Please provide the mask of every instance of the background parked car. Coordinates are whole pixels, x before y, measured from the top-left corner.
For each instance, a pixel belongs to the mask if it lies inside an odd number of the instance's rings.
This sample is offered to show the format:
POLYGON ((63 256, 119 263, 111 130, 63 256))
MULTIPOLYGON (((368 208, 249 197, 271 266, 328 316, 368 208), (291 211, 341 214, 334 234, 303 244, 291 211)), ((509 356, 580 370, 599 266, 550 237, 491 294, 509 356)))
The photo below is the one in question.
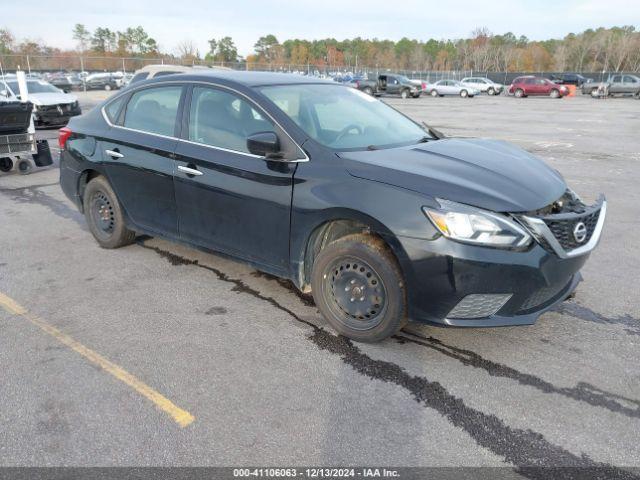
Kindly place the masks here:
POLYGON ((85 82, 85 86, 87 90, 107 90, 105 91, 115 90, 119 88, 118 82, 117 82, 115 77, 109 73, 104 74, 94 74, 87 76, 85 82))
MULTIPOLYGON (((35 127, 44 127, 63 126, 67 124, 70 118, 81 114, 81 109, 75 95, 65 93, 61 90, 46 82, 41 80, 27 80, 28 101, 33 104, 33 116, 35 127)), ((11 78, 7 78, 3 83, 0 79, 0 93, 6 90, 6 97, 19 98, 19 93, 18 80, 15 77, 11 78)))
POLYGON ((582 87, 583 84, 590 82, 592 82, 592 79, 583 76, 579 74, 573 73, 563 73, 559 74, 551 75, 550 79, 555 83, 563 85, 575 85, 578 87, 582 87))
POLYGON ((64 73, 57 73, 49 76, 47 81, 54 86, 60 89, 66 93, 68 93, 73 90, 77 90, 82 88, 83 84, 82 80, 76 75, 64 73))
POLYGON ((508 92, 519 98, 528 96, 541 95, 549 96, 553 98, 561 98, 568 93, 567 87, 555 83, 548 79, 534 76, 524 76, 515 78, 510 86, 508 92))
POLYGON ((456 80, 448 80, 444 79, 427 86, 429 94, 434 97, 449 95, 458 95, 461 97, 473 97, 480 94, 480 90, 474 87, 465 86, 460 82, 456 80))
POLYGON ((494 82, 490 79, 485 77, 466 77, 460 81, 463 86, 476 89, 483 93, 486 93, 490 95, 498 95, 504 90, 504 85, 494 82))
POLYGON ((590 94, 593 96, 631 95, 640 98, 640 77, 635 75, 623 74, 615 74, 610 76, 605 82, 592 82, 583 84, 582 89, 582 94, 590 94))
POLYGON ((410 97, 417 98, 421 95, 422 91, 421 87, 415 84, 405 76, 397 74, 383 74, 378 76, 377 80, 360 80, 356 82, 354 86, 360 90, 370 95, 399 95, 403 98, 408 98, 410 97))
POLYGON ((136 71, 132 78, 127 82, 127 86, 144 80, 148 80, 156 77, 173 74, 192 72, 195 70, 200 70, 204 69, 209 70, 230 70, 230 68, 218 66, 206 67, 174 65, 158 64, 151 65, 147 65, 136 71))

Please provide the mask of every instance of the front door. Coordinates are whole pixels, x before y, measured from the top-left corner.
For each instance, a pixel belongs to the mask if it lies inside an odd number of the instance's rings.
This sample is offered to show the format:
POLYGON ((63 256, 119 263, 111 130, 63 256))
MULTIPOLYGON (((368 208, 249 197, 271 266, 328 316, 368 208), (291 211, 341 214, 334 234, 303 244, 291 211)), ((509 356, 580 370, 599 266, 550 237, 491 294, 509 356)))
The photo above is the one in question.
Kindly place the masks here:
POLYGON ((173 178, 175 163, 172 157, 177 142, 176 137, 177 115, 184 88, 178 85, 146 88, 133 93, 106 137, 100 143, 106 174, 128 217, 140 228, 170 236, 177 236, 177 215, 175 201, 173 178))
POLYGON ((283 134, 267 115, 242 95, 220 87, 194 86, 185 108, 184 129, 176 150, 177 169, 175 183, 180 235, 186 241, 224 252, 262 266, 273 273, 288 273, 290 212, 294 174, 297 163, 273 161, 250 154, 246 145, 247 136, 259 132, 271 131, 277 133, 282 142, 286 141, 283 134))

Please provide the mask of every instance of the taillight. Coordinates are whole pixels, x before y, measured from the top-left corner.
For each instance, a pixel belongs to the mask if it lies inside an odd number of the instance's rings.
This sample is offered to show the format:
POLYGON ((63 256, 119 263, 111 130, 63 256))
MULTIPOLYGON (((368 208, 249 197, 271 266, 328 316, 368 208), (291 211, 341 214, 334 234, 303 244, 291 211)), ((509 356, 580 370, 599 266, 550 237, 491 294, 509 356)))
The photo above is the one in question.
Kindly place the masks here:
POLYGON ((72 134, 73 132, 68 127, 64 127, 59 130, 58 142, 60 149, 64 149, 67 141, 72 134))

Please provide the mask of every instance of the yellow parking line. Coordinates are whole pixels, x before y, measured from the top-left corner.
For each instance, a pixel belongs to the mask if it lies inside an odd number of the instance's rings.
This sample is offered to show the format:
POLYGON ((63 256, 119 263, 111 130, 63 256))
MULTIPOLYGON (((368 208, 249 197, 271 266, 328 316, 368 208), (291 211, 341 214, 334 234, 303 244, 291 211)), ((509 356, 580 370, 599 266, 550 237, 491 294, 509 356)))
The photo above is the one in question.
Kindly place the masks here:
POLYGON ((121 381, 152 402, 160 409, 173 418, 180 426, 185 427, 192 423, 195 418, 188 412, 178 407, 168 399, 114 363, 90 349, 63 332, 34 315, 29 313, 26 309, 9 297, 0 292, 0 305, 9 313, 20 316, 30 322, 91 362, 121 381))

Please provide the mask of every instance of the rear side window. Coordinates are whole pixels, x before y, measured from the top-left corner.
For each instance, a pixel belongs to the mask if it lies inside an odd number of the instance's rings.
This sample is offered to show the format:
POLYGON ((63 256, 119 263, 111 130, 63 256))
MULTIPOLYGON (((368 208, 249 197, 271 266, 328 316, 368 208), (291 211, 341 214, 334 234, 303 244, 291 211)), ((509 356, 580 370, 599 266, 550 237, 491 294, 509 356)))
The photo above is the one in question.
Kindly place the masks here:
POLYGON ((105 107, 105 112, 111 123, 115 124, 118 118, 118 114, 124 102, 126 95, 121 96, 110 103, 105 107))
POLYGON ((247 137, 253 133, 276 130, 272 122, 268 120, 245 99, 234 94, 221 90, 211 88, 195 87, 192 96, 189 120, 189 140, 195 142, 235 151, 248 153, 246 142, 247 137))
POLYGON ((135 83, 144 80, 148 77, 149 73, 150 72, 141 72, 134 75, 131 80, 130 83, 135 83))
POLYGON ((182 91, 182 86, 171 86, 146 89, 137 92, 132 95, 126 108, 126 112, 124 122, 124 126, 130 128, 146 132, 169 136, 173 136, 176 122, 178 107, 182 91))

